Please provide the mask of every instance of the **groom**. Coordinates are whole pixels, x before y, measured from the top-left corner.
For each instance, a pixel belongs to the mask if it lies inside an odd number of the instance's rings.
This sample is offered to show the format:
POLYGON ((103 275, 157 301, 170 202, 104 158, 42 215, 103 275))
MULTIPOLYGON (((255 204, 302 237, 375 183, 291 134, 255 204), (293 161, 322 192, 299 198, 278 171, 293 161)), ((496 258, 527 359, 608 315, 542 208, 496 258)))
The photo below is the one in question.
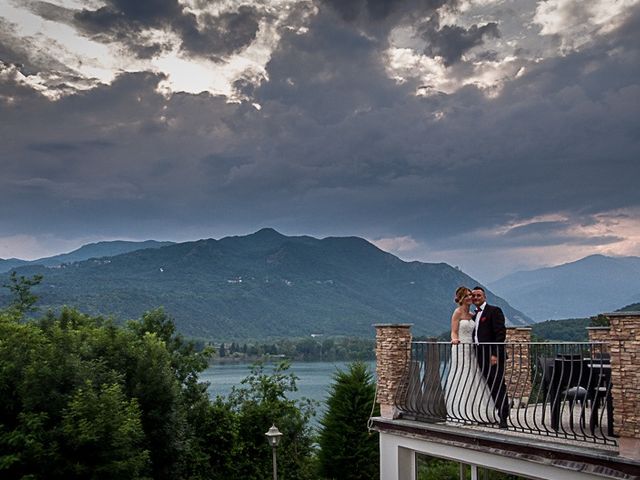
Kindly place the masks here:
POLYGON ((477 358, 480 369, 490 388, 491 395, 494 401, 500 421, 499 428, 507 428, 507 419, 509 415, 509 404, 504 377, 505 352, 504 345, 486 344, 487 343, 498 342, 503 343, 506 337, 505 316, 499 307, 487 304, 485 290, 477 285, 472 291, 472 300, 477 308, 475 314, 475 328, 473 337, 477 350, 477 358))

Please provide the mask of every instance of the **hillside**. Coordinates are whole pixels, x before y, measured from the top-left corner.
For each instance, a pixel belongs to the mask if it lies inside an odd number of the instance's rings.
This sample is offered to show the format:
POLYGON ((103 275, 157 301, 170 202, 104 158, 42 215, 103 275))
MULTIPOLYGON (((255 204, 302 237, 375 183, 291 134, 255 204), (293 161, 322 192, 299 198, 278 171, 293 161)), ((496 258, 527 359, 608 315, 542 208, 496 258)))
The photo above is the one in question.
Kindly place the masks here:
MULTIPOLYGON (((232 338, 297 336, 319 333, 338 335, 373 335, 372 324, 384 322, 407 322, 415 324, 415 335, 438 333, 447 328, 454 305, 452 299, 456 287, 462 284, 473 285, 478 283, 462 272, 444 263, 436 264, 403 261, 360 238, 337 238, 287 237, 270 228, 248 236, 180 243, 157 249, 146 249, 107 258, 89 260, 51 269, 40 266, 21 267, 18 272, 23 275, 41 273, 45 278, 36 291, 45 307, 57 308, 64 304, 73 305, 92 313, 112 314, 121 318, 137 317, 146 310, 163 305, 173 315, 182 333, 205 337, 232 338)), ((490 301, 501 306, 513 324, 526 324, 529 319, 489 292, 490 301)))
POLYGON ((635 303, 626 306, 618 310, 619 311, 630 312, 628 311, 635 312, 640 311, 640 303, 635 303))
POLYGON ((640 257, 608 257, 600 255, 593 255, 574 262, 554 267, 515 273, 489 284, 490 288, 499 295, 508 300, 511 305, 526 312, 536 321, 552 319, 587 317, 614 310, 620 306, 640 301, 640 257))
MULTIPOLYGON (((593 325, 591 316, 587 318, 579 318, 556 320, 550 320, 538 323, 532 324, 532 334, 542 339, 552 341, 578 341, 576 342, 588 341, 588 334, 586 327, 593 325)), ((635 312, 640 311, 640 303, 635 303, 616 310, 614 312, 635 312)))
POLYGON ((8 259, 0 259, 0 273, 9 271, 20 266, 26 265, 30 263, 29 261, 13 258, 8 259))
POLYGON ((532 324, 532 335, 547 341, 553 341, 562 342, 567 341, 584 342, 588 341, 588 334, 586 329, 590 324, 591 318, 577 318, 573 319, 553 320, 532 324))
POLYGON ((88 244, 68 253, 38 259, 30 261, 15 259, 0 260, 0 272, 7 272, 14 268, 29 265, 40 265, 50 267, 60 266, 65 263, 71 263, 86 260, 93 258, 109 257, 138 250, 150 248, 159 248, 173 244, 175 242, 161 242, 150 240, 140 242, 116 240, 118 241, 106 241, 88 244))

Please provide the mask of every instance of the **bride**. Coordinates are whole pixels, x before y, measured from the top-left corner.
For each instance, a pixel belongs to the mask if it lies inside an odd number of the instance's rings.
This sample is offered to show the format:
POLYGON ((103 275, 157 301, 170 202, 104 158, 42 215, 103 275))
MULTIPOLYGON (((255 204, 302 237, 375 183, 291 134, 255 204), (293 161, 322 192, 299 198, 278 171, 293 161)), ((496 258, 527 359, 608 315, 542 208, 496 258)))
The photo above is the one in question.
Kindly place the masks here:
POLYGON ((445 394, 447 413, 450 419, 483 423, 493 423, 498 421, 490 391, 478 365, 474 348, 473 335, 475 328, 474 315, 470 312, 471 300, 471 290, 463 286, 456 289, 455 301, 459 306, 454 310, 451 320, 451 360, 445 387, 445 394))

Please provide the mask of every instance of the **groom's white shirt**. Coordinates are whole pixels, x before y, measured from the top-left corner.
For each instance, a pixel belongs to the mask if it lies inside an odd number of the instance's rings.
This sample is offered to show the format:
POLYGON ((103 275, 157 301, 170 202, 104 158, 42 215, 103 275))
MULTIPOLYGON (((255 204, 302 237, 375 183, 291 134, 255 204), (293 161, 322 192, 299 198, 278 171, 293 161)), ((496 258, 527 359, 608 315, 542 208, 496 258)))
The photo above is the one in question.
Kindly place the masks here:
POLYGON ((487 304, 486 300, 478 309, 478 310, 474 318, 474 324, 475 322, 473 337, 475 343, 478 344, 479 342, 477 336, 478 327, 480 322, 481 313, 485 308, 487 304))

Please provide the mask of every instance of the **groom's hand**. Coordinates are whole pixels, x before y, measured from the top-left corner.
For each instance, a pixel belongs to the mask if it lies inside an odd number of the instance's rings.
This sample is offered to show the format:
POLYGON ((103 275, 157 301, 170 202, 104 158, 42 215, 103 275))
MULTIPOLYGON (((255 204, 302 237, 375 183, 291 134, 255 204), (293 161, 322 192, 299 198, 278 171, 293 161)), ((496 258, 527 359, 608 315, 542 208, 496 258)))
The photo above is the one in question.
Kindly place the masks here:
POLYGON ((496 355, 491 355, 490 360, 490 364, 493 366, 497 365, 498 360, 496 355))

